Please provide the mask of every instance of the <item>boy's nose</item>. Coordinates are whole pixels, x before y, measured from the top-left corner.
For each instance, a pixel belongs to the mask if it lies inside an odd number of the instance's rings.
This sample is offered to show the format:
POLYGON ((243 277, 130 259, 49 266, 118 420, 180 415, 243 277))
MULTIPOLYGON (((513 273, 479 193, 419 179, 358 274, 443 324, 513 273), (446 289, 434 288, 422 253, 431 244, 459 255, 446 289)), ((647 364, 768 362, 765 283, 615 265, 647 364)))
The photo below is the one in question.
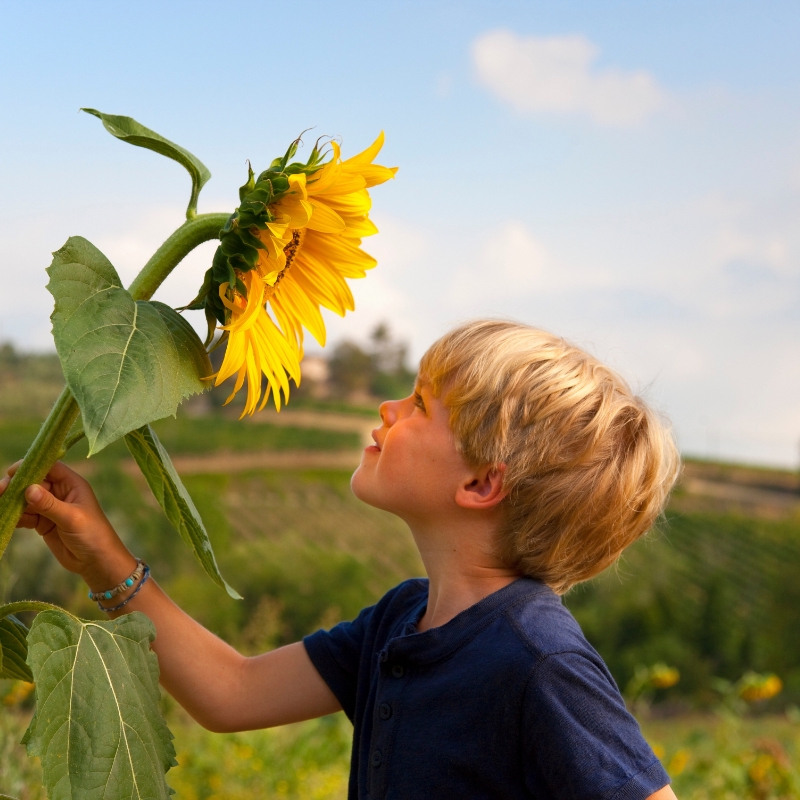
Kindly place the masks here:
POLYGON ((380 404, 379 411, 382 422, 387 426, 393 425, 397 419, 397 406, 400 401, 394 400, 390 401, 385 401, 380 404))

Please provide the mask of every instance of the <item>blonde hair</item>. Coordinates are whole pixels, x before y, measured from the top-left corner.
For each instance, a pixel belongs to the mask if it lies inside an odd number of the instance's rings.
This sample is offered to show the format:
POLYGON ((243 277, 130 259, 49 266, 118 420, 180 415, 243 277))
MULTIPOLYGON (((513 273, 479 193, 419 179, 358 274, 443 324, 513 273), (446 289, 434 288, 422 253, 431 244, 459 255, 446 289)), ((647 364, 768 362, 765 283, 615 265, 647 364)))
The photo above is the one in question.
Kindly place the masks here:
POLYGON ((450 424, 459 450, 471 465, 505 465, 504 486, 508 491, 498 545, 499 558, 525 575, 542 580, 559 594, 602 571, 617 559, 623 550, 651 528, 661 513, 679 471, 680 459, 668 425, 633 392, 619 375, 579 348, 552 334, 518 323, 480 319, 458 327, 434 343, 421 360, 420 372, 450 411, 450 424))

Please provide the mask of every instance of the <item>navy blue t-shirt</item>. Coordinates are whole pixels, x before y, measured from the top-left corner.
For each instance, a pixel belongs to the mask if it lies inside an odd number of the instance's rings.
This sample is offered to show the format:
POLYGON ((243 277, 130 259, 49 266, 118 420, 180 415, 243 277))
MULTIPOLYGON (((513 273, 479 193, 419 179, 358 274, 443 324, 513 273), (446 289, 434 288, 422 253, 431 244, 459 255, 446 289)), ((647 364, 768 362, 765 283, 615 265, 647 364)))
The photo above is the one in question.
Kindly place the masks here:
POLYGON ((340 702, 354 727, 349 800, 408 800, 438 798, 504 798, 642 800, 670 782, 668 776, 641 735, 637 721, 627 712, 614 680, 558 596, 541 582, 522 578, 487 597, 440 627, 420 633, 415 629, 427 606, 428 580, 405 581, 353 620, 305 637, 304 644, 313 663, 340 702))

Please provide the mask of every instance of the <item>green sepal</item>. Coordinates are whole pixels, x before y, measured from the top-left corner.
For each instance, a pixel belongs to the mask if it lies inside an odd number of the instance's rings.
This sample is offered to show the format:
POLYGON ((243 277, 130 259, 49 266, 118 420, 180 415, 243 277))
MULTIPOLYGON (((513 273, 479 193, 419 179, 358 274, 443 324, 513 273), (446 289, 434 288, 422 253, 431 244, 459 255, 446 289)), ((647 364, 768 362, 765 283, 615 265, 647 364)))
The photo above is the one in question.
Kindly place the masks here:
POLYGON ((186 214, 187 219, 195 218, 199 193, 211 176, 210 171, 201 161, 186 149, 168 140, 130 117, 106 114, 90 107, 80 109, 99 118, 108 132, 117 138, 130 144, 151 150, 174 160, 180 164, 189 172, 192 182, 192 191, 186 214))
POLYGON ((248 162, 248 180, 239 190, 239 194, 240 202, 243 201, 246 195, 255 188, 255 181, 253 169, 249 161, 248 162))
POLYGON ((270 207, 281 199, 290 189, 289 175, 303 173, 311 176, 325 165, 324 156, 317 141, 306 163, 289 163, 296 153, 300 140, 299 136, 289 147, 283 157, 275 159, 268 168, 255 179, 251 165, 248 161, 248 179, 239 190, 240 205, 229 218, 220 233, 220 244, 215 252, 210 270, 206 272, 203 284, 197 296, 186 308, 198 309, 205 306, 209 334, 206 344, 213 338, 212 318, 225 325, 230 314, 219 298, 219 287, 225 282, 246 297, 245 285, 238 279, 237 273, 245 273, 255 268, 265 245, 257 235, 258 230, 266 230, 267 224, 275 220, 270 207))
POLYGON ((222 577, 208 535, 201 518, 188 492, 184 486, 167 452, 150 426, 147 425, 126 435, 125 443, 141 470, 156 499, 169 520, 210 578, 234 599, 243 599, 222 577))

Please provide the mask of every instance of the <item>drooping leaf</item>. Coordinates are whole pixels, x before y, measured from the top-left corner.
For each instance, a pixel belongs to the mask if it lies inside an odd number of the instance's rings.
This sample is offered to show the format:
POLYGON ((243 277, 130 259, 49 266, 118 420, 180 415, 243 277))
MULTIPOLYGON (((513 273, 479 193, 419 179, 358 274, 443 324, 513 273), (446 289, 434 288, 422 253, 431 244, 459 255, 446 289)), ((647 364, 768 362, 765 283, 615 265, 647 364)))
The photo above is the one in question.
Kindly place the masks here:
POLYGON ((47 288, 56 300, 52 318, 54 339, 68 385, 79 405, 91 455, 127 433, 152 421, 175 413, 180 402, 187 396, 204 391, 209 385, 201 380, 212 373, 212 369, 202 343, 187 321, 168 306, 154 301, 135 301, 122 286, 117 272, 105 256, 83 237, 71 237, 55 255, 48 271, 50 278, 47 288))
POLYGON ((90 107, 80 109, 99 118, 108 132, 117 138, 130 144, 152 150, 176 161, 186 168, 192 178, 192 193, 187 212, 187 217, 195 217, 199 192, 211 176, 210 171, 200 160, 184 148, 168 140, 130 117, 106 114, 90 107))
POLYGON ((0 794, 0 800, 17 800, 17 799, 5 794, 0 794))
POLYGON ((0 620, 0 679, 13 679, 31 682, 34 678, 26 662, 28 650, 26 638, 28 630, 24 624, 12 614, 0 620))
POLYGON ((155 639, 155 627, 143 614, 135 612, 112 621, 96 622, 80 620, 64 612, 49 611, 38 614, 29 632, 29 659, 36 685, 36 712, 24 739, 29 755, 40 757, 48 797, 75 800, 166 800, 171 793, 164 775, 176 763, 171 734, 159 711, 158 664, 149 644, 155 639))
POLYGON ((147 425, 126 435, 126 444, 141 470, 159 504, 169 520, 192 551, 208 575, 234 599, 243 599, 222 577, 206 530, 199 513, 173 465, 167 452, 150 426, 147 425))
POLYGON ((31 611, 38 612, 48 610, 59 610, 58 606, 41 601, 29 600, 20 600, 0 606, 0 678, 7 678, 32 681, 32 674, 26 662, 28 650, 27 639, 28 628, 14 615, 22 612, 31 611))

